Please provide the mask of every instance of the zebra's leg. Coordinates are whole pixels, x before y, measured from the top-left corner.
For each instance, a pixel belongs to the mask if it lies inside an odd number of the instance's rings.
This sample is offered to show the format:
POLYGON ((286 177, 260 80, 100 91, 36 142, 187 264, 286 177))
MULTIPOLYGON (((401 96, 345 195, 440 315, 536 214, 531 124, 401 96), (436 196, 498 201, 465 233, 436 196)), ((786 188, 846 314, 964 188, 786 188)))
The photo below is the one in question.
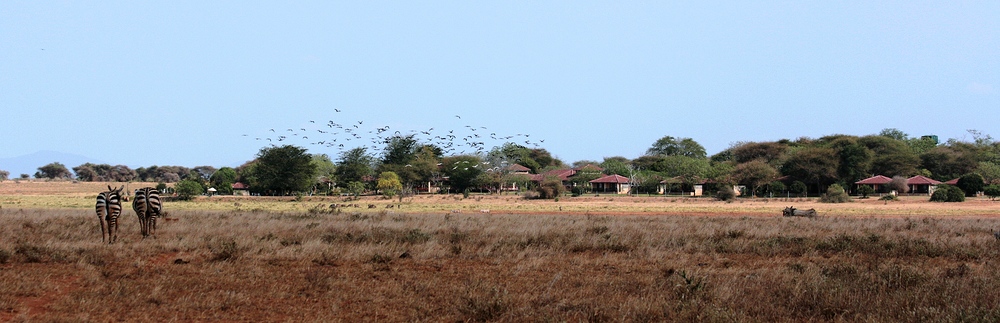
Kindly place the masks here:
POLYGON ((108 222, 108 224, 109 244, 113 244, 117 239, 117 219, 113 218, 111 218, 108 222))
POLYGON ((110 239, 109 232, 109 225, 107 221, 104 217, 99 216, 100 224, 101 225, 102 243, 108 243, 106 242, 110 239))
POLYGON ((150 235, 152 235, 155 240, 156 238, 155 232, 156 230, 156 223, 157 217, 155 216, 151 216, 150 223, 151 230, 150 228, 150 235))

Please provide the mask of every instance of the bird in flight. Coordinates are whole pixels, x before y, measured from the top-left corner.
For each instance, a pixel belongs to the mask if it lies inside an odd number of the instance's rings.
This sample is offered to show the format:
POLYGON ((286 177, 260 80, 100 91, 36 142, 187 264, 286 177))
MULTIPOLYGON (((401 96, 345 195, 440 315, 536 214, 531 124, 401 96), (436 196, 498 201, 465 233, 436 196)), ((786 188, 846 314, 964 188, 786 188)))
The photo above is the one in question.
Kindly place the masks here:
POLYGON ((339 112, 337 113, 341 112, 339 109, 335 109, 335 112, 339 112))
POLYGON ((455 116, 455 117, 460 119, 462 118, 458 115, 455 116))

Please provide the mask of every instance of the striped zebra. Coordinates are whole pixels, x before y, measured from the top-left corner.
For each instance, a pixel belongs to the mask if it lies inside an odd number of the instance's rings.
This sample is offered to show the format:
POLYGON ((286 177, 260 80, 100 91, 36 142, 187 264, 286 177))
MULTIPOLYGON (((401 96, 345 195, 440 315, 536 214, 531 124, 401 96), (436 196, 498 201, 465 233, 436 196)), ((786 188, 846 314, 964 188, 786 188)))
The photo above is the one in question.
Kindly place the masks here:
POLYGON ((118 218, 122 211, 121 200, 121 193, 124 188, 124 185, 119 188, 112 188, 109 184, 108 191, 102 192, 97 196, 96 208, 96 212, 101 224, 102 238, 102 242, 108 242, 109 244, 115 242, 117 238, 118 218))
POLYGON ((162 209, 162 205, 159 196, 159 191, 151 187, 147 187, 135 190, 132 206, 139 220, 141 233, 144 238, 152 234, 155 239, 156 220, 162 209))

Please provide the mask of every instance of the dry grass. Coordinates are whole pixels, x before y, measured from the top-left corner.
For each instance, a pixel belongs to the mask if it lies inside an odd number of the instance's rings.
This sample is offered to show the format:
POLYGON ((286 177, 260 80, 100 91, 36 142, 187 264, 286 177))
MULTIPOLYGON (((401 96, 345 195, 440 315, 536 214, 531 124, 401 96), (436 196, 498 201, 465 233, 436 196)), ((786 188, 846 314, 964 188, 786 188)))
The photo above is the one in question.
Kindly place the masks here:
POLYGON ((118 244, 100 244, 99 226, 92 209, 94 197, 106 183, 16 183, 0 181, 0 321, 523 321, 769 321, 1000 321, 1000 272, 995 269, 1000 253, 1000 244, 989 231, 1000 227, 995 202, 979 199, 963 203, 928 203, 925 197, 905 197, 895 203, 868 200, 829 205, 803 199, 742 199, 732 203, 687 198, 592 196, 543 201, 510 196, 421 196, 402 201, 367 198, 358 201, 313 197, 248 198, 218 197, 167 203, 168 218, 160 221, 157 239, 141 239, 134 214, 126 204, 118 244), (812 219, 777 217, 782 207, 816 208, 823 217, 812 219), (333 204, 359 204, 362 208, 329 208, 333 204))
POLYGON ((96 220, 89 210, 57 209, 2 209, 0 217, 0 320, 83 321, 118 319, 146 321, 593 321, 1000 321, 1000 273, 994 268, 1000 255, 1000 246, 988 229, 1000 226, 1000 220, 985 218, 917 218, 825 217, 816 219, 728 216, 627 216, 468 214, 407 214, 386 212, 354 213, 239 211, 172 211, 169 221, 161 222, 158 239, 141 240, 134 215, 124 218, 119 244, 101 245, 96 220))

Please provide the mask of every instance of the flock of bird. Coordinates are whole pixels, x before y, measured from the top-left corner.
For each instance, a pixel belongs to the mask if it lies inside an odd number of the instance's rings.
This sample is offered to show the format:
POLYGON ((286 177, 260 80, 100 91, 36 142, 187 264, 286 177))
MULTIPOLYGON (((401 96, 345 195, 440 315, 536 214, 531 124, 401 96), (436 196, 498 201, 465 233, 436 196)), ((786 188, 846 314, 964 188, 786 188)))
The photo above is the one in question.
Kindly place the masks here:
MULTIPOLYGON (((538 148, 544 140, 532 140, 531 135, 526 133, 508 134, 500 134, 483 126, 464 125, 455 129, 443 130, 436 130, 432 127, 425 130, 394 129, 387 125, 377 126, 365 125, 365 121, 361 120, 345 123, 341 121, 330 120, 323 124, 311 119, 306 127, 272 129, 265 130, 265 135, 255 136, 243 133, 242 137, 251 137, 258 141, 267 141, 268 145, 275 146, 282 144, 308 144, 336 149, 340 151, 362 147, 376 150, 388 143, 395 137, 411 137, 423 145, 433 145, 439 148, 445 156, 453 155, 482 154, 486 153, 494 146, 508 142, 531 148, 538 148)), ((454 115, 455 120, 461 120, 461 115, 454 115)), ((340 109, 334 109, 336 113, 341 113, 340 109)))

